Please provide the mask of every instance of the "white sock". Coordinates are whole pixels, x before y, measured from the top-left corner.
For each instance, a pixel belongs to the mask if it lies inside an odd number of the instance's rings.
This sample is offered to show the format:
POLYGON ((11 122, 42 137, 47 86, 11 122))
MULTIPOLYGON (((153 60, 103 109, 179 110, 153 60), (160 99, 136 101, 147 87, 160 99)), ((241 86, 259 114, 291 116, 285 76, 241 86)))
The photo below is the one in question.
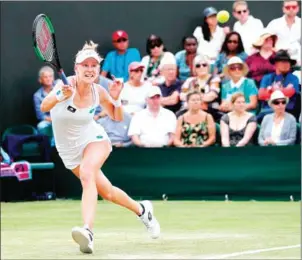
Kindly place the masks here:
POLYGON ((88 224, 84 224, 83 228, 86 229, 90 230, 89 225, 88 224))

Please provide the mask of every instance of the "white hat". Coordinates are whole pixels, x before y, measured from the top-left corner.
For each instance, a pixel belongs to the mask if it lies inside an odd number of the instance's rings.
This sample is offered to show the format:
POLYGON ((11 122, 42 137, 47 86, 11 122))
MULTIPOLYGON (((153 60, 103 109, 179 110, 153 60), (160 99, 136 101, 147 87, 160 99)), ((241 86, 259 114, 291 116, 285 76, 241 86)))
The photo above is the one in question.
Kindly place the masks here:
POLYGON ((242 61, 242 59, 237 56, 233 56, 235 57, 230 58, 227 63, 227 64, 223 69, 223 74, 227 76, 229 76, 229 66, 233 65, 234 64, 242 64, 243 66, 243 75, 246 76, 248 72, 248 67, 246 63, 242 61))
POLYGON ((271 94, 270 99, 268 102, 269 106, 271 106, 273 101, 279 99, 285 99, 286 103, 286 105, 289 101, 288 97, 285 96, 283 92, 279 90, 276 90, 271 94))
POLYGON ((80 52, 79 53, 76 58, 75 63, 77 64, 81 63, 85 60, 89 58, 94 58, 99 64, 102 60, 102 59, 99 55, 95 50, 87 49, 85 50, 84 50, 80 52))
POLYGON ((154 97, 154 96, 158 95, 162 96, 162 94, 160 88, 157 86, 152 86, 148 92, 148 98, 154 97))

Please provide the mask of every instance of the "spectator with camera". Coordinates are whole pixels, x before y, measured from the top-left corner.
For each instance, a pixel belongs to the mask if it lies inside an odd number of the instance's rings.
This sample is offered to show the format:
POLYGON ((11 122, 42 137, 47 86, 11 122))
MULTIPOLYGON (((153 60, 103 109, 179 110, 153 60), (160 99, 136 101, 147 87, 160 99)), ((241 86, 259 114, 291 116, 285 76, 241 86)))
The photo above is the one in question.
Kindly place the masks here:
POLYGON ((214 76, 210 74, 210 61, 205 55, 199 55, 195 57, 193 64, 194 66, 193 68, 195 76, 187 79, 182 86, 181 91, 180 98, 183 103, 182 110, 177 114, 180 115, 187 111, 187 106, 186 97, 188 93, 196 91, 200 93, 202 101, 201 102, 201 109, 209 113, 214 117, 215 121, 220 119, 219 107, 220 99, 220 79, 218 76, 214 76))

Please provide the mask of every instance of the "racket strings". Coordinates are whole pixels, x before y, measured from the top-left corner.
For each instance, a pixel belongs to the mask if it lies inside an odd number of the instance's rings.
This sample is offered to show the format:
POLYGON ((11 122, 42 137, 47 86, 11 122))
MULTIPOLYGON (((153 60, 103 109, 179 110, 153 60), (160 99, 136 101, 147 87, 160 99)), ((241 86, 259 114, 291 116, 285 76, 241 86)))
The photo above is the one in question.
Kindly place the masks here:
POLYGON ((53 38, 51 34, 50 30, 47 25, 47 23, 44 19, 40 19, 37 24, 36 29, 36 38, 37 46, 39 49, 45 60, 50 61, 54 60, 53 59, 54 53, 54 43, 53 38))

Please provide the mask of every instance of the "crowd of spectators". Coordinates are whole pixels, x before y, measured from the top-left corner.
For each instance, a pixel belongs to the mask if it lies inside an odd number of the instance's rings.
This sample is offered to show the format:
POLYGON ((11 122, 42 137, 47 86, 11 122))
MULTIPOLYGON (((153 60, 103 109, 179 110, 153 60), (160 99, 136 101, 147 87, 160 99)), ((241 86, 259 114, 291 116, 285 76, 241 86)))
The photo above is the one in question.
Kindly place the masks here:
MULTIPOLYGON (((146 56, 142 57, 138 49, 129 46, 129 35, 123 30, 115 31, 112 35, 113 50, 106 55, 101 67, 100 75, 96 82, 107 90, 112 81, 117 78, 122 79, 124 84, 120 97, 124 110, 124 120, 120 122, 112 121, 101 107, 96 109, 95 120, 104 127, 115 147, 125 147, 133 145, 143 147, 161 147, 166 146, 189 147, 205 147, 218 144, 224 147, 254 145, 290 145, 296 143, 297 123, 301 117, 301 20, 297 15, 299 11, 299 1, 284 0, 282 8, 284 16, 272 20, 265 28, 261 20, 252 16, 246 1, 237 0, 233 4, 233 15, 237 20, 233 28, 221 27, 217 20, 217 10, 213 7, 204 8, 202 23, 189 35, 182 38, 183 49, 174 54, 168 51, 162 38, 157 35, 150 35, 146 42, 146 56)), ((41 101, 51 90, 55 82, 53 70, 49 67, 43 67, 39 72, 39 80, 41 87, 34 95, 34 101, 37 118, 39 122, 37 128, 43 134, 50 136, 52 145, 55 145, 52 136, 50 114, 40 112, 41 101)))

